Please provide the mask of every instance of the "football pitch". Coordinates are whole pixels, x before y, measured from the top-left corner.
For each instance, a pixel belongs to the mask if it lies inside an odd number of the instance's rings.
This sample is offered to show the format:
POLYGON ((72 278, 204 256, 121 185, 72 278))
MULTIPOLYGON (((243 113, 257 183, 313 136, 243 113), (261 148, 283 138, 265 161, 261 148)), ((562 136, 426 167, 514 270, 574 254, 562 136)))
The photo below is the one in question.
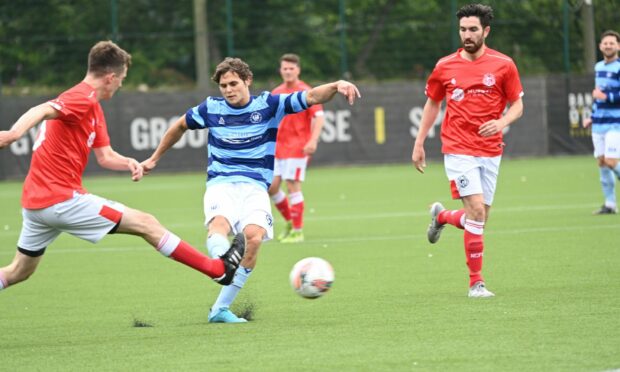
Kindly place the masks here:
MULTIPOLYGON (((305 243, 289 245, 272 242, 263 244, 256 269, 231 309, 252 318, 249 323, 237 325, 208 324, 207 313, 221 287, 196 272, 161 256, 142 240, 131 236, 110 236, 95 245, 64 235, 49 247, 36 273, 27 281, 0 293, 0 371, 75 371, 98 370, 133 371, 387 371, 391 370, 484 371, 602 371, 620 368, 620 215, 594 216, 590 213, 601 204, 602 199, 595 160, 588 156, 534 159, 504 159, 496 197, 485 231, 484 275, 489 289, 497 294, 491 299, 467 299, 467 277, 461 231, 449 226, 435 246, 427 243, 428 205, 441 200, 447 208, 460 207, 460 201, 451 201, 442 163, 431 163, 423 176, 410 165, 310 168, 303 188, 306 201, 305 243), (323 257, 332 263, 337 276, 331 291, 318 300, 306 300, 293 293, 287 277, 295 261, 309 256, 323 257)), ((85 186, 91 192, 153 214, 168 228, 204 251, 202 200, 205 174, 152 175, 134 185, 128 175, 86 178, 85 186)), ((21 182, 0 182, 0 267, 11 261, 21 224, 21 182)), ((275 210, 277 232, 284 223, 275 210)))

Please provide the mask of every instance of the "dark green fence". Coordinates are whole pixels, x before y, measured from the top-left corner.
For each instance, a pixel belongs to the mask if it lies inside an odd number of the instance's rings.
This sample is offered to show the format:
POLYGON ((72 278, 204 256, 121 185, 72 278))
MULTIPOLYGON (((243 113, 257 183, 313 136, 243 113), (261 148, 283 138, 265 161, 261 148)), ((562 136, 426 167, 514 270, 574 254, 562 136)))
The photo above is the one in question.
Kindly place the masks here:
MULTIPOLYGON (((454 11, 468 1, 454 0, 429 1, 417 0, 200 0, 188 1, 136 0, 21 0, 0 2, 0 80, 4 94, 26 94, 40 91, 42 87, 66 87, 83 78, 88 50, 99 39, 114 39, 134 56, 134 62, 127 81, 129 88, 151 89, 192 88, 196 82, 194 4, 200 1, 206 1, 206 15, 198 18, 206 23, 206 40, 210 69, 226 55, 240 56, 250 63, 258 81, 271 86, 278 81, 277 60, 286 51, 302 55, 304 78, 311 82, 331 80, 344 75, 356 80, 379 81, 425 79, 437 59, 459 47, 454 11)), ((500 0, 486 2, 494 7, 496 16, 488 44, 514 58, 523 75, 589 71, 593 67, 584 63, 584 48, 593 48, 583 39, 588 23, 583 11, 588 0, 500 0)), ((596 37, 605 29, 619 27, 618 0, 594 0, 591 19, 596 37)))

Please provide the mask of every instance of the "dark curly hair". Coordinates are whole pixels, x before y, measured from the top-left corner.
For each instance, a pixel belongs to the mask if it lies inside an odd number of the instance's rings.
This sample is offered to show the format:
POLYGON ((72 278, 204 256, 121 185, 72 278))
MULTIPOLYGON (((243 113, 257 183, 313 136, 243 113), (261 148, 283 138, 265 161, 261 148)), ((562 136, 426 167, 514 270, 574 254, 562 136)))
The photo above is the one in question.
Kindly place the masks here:
POLYGON ((470 17, 474 16, 479 18, 480 22, 483 27, 486 27, 490 25, 491 21, 494 17, 493 13, 493 9, 489 6, 481 4, 469 4, 464 6, 457 11, 456 16, 459 20, 465 17, 470 17))
POLYGON ((219 84, 221 76, 228 72, 233 72, 237 74, 243 81, 252 80, 253 74, 250 69, 249 65, 242 60, 238 58, 227 57, 221 62, 217 66, 214 75, 213 74, 212 79, 215 83, 219 84))

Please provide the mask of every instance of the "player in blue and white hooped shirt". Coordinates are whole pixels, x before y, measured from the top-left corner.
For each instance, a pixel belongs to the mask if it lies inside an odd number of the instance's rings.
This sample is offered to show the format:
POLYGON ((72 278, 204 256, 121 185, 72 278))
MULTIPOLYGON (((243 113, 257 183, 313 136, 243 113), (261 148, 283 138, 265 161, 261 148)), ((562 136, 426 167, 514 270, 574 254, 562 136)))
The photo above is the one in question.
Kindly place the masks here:
POLYGON ((620 33, 610 30, 602 34, 599 48, 604 58, 595 65, 595 88, 592 93, 594 99, 592 115, 591 119, 583 122, 585 127, 592 125, 592 138, 594 146, 594 155, 597 159, 600 170, 600 179, 605 201, 602 207, 593 214, 616 214, 618 210, 615 192, 616 178, 620 178, 620 62, 618 55, 620 48, 620 33))
POLYGON ((233 243, 245 239, 245 254, 231 285, 224 287, 211 309, 209 322, 237 323, 247 321, 233 314, 229 308, 256 265, 257 254, 262 241, 271 239, 273 235, 273 220, 270 201, 267 190, 272 182, 276 139, 279 122, 285 115, 302 111, 315 104, 323 103, 332 99, 336 93, 341 93, 351 105, 360 95, 356 86, 343 80, 318 86, 308 91, 279 95, 275 95, 265 92, 257 96, 251 96, 249 90, 253 76, 249 66, 239 58, 227 58, 218 65, 212 78, 218 85, 223 98, 208 97, 202 104, 190 109, 167 130, 158 147, 149 159, 142 163, 146 174, 152 170, 164 153, 180 139, 186 130, 208 129, 208 171, 207 188, 204 198, 205 224, 208 230, 207 247, 212 257, 217 257, 231 247, 227 237, 230 233, 237 234, 233 243))

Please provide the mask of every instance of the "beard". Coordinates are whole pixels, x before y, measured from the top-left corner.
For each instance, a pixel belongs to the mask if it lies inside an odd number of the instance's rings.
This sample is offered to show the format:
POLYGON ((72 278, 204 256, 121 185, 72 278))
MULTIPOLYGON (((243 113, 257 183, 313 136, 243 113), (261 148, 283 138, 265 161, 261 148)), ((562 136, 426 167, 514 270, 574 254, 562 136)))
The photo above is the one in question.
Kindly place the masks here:
POLYGON ((467 44, 466 45, 464 41, 462 41, 462 45, 465 51, 471 54, 475 54, 482 46, 484 41, 481 37, 481 39, 477 41, 473 41, 473 43, 471 44, 467 44))
POLYGON ((606 59, 610 60, 618 57, 618 51, 603 51, 602 53, 605 59, 606 59))

